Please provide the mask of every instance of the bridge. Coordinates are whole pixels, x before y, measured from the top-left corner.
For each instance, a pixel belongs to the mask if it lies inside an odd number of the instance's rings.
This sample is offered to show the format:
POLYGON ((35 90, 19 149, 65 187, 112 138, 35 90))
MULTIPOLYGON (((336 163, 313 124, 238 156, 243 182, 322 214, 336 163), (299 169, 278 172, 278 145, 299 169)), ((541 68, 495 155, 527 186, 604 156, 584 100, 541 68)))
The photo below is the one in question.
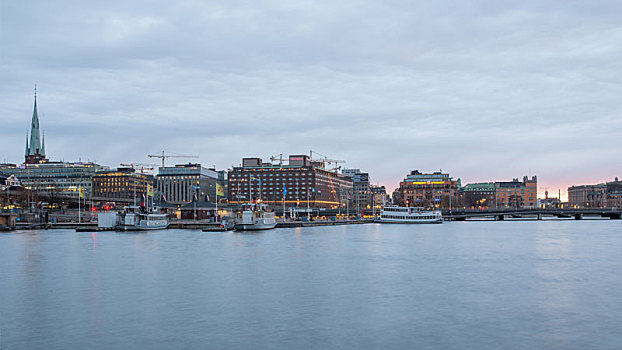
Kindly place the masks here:
POLYGON ((520 209, 497 209, 477 210, 465 209, 443 210, 443 216, 444 220, 463 221, 470 219, 482 219, 487 218, 502 221, 507 218, 524 219, 534 219, 541 220, 546 217, 553 218, 567 218, 579 220, 590 217, 616 219, 617 220, 621 219, 622 208, 559 208, 541 209, 537 208, 531 209, 520 209))

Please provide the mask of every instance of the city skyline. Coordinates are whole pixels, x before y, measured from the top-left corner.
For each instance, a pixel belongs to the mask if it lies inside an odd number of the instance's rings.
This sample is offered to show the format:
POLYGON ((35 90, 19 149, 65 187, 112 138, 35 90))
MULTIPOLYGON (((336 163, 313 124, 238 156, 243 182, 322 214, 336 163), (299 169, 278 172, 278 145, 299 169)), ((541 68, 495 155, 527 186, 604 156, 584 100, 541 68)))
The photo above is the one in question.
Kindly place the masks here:
POLYGON ((32 113, 34 83, 38 83, 38 104, 47 155, 52 160, 94 160, 109 167, 128 162, 154 162, 145 156, 164 150, 200 156, 196 162, 226 170, 246 157, 317 152, 348 161, 344 166, 370 172, 371 181, 393 190, 410 170, 445 171, 466 183, 509 180, 537 174, 541 197, 547 187, 552 197, 569 186, 605 182, 620 176, 619 154, 622 130, 618 97, 621 93, 619 62, 622 57, 619 3, 595 2, 589 6, 558 1, 530 2, 508 5, 481 1, 447 8, 443 4, 362 2, 355 7, 323 3, 282 5, 277 2, 210 4, 161 4, 154 6, 113 2, 92 7, 66 1, 65 6, 36 2, 32 5, 2 3, 0 111, 3 125, 0 131, 0 160, 16 163, 23 161, 24 140, 32 113))

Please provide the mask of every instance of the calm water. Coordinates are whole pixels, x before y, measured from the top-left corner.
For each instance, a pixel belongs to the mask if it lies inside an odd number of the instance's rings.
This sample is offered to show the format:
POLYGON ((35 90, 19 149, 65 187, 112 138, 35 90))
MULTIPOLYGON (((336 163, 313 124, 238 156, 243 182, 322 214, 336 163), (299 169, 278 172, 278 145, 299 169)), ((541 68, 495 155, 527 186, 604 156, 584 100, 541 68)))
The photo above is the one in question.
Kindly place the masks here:
POLYGON ((362 225, 274 230, 256 234, 222 233, 176 230, 137 234, 117 233, 78 233, 68 230, 0 233, 0 349, 251 349, 618 349, 622 347, 622 221, 582 221, 449 223, 441 225, 362 225))

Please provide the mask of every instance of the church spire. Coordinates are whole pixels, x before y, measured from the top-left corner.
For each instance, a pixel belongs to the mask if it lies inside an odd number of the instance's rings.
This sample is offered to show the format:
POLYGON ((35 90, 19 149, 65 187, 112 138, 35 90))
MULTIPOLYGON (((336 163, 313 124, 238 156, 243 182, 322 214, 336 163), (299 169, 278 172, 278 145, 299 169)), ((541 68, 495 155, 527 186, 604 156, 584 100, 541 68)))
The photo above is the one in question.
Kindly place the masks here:
POLYGON ((25 158, 26 162, 30 164, 35 163, 39 163, 47 161, 45 157, 44 145, 42 145, 40 132, 39 125, 39 120, 37 106, 37 102, 36 85, 35 83, 34 102, 33 115, 32 115, 30 135, 29 142, 27 137, 27 146, 25 158))

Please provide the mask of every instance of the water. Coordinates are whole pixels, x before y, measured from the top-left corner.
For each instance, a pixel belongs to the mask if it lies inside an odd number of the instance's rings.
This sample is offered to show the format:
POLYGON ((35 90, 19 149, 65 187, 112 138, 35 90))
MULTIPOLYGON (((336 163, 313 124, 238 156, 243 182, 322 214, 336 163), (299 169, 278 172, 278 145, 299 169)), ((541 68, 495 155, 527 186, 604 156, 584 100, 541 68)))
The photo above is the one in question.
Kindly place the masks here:
POLYGON ((174 230, 134 234, 109 232, 79 233, 67 230, 0 233, 0 349, 302 349, 619 349, 622 343, 622 279, 621 275, 622 221, 583 221, 448 223, 441 225, 361 225, 273 230, 255 234, 226 233, 174 230))

